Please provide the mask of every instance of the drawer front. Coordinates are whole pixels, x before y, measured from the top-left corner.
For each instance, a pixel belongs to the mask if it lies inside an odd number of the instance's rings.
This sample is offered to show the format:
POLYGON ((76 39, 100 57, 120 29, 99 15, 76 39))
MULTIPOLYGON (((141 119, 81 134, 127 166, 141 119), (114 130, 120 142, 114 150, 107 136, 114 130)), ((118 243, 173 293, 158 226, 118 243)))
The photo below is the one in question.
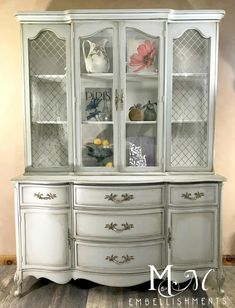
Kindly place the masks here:
POLYGON ((57 207, 62 207, 69 206, 69 185, 21 185, 20 188, 20 204, 23 206, 33 205, 37 205, 57 207))
POLYGON ((164 233, 164 214, 163 210, 152 210, 146 211, 141 210, 137 211, 127 211, 129 212, 119 211, 114 213, 105 211, 75 211, 75 237, 88 237, 105 238, 126 239, 136 237, 146 236, 150 236, 163 237, 164 233))
POLYGON ((75 205, 91 205, 116 206, 114 207, 126 205, 127 206, 143 206, 147 204, 158 205, 163 205, 163 186, 128 186, 124 187, 108 186, 103 187, 95 186, 75 186, 75 194, 74 192, 75 200, 75 205))
POLYGON ((98 244, 86 242, 76 242, 76 266, 79 267, 84 268, 95 271, 102 272, 106 271, 115 273, 116 272, 134 272, 132 271, 141 272, 149 272, 149 268, 148 265, 155 265, 156 268, 162 268, 165 266, 164 261, 164 241, 153 241, 149 242, 147 241, 145 242, 141 242, 125 244, 98 244))
POLYGON ((187 205, 217 205, 218 203, 218 185, 216 184, 199 184, 191 185, 193 184, 189 185, 170 185, 169 188, 169 201, 170 205, 176 206, 187 205))

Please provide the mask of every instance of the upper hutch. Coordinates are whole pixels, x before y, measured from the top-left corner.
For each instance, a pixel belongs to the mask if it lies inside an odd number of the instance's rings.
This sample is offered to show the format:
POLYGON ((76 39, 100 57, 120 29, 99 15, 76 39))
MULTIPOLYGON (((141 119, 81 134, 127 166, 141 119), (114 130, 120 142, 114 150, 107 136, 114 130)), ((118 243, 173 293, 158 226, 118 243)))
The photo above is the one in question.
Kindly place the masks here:
POLYGON ((176 265, 176 279, 181 280, 179 273, 191 267, 196 267, 201 273, 211 267, 220 270, 221 261, 220 202, 222 176, 214 175, 213 164, 216 86, 218 51, 218 25, 225 11, 213 10, 174 11, 166 9, 136 10, 74 10, 62 12, 30 12, 16 13, 22 29, 25 117, 25 175, 15 179, 18 268, 16 278, 20 286, 24 276, 31 275, 38 277, 43 276, 58 282, 65 282, 72 278, 85 278, 109 285, 125 286, 149 280, 147 264, 155 264, 160 271, 168 264, 176 265), (53 232, 51 228, 61 213, 58 230, 53 232), (47 247, 56 246, 57 254, 47 253, 47 247), (62 237, 61 244, 55 243, 57 231, 62 237), (112 253, 114 249, 124 251, 121 257, 112 253), (144 254, 143 247, 149 250, 150 260, 144 254), (91 259, 90 253, 96 255, 97 262, 91 259), (40 229, 39 219, 46 222, 40 229), (48 230, 43 238, 41 228, 48 230), (190 224, 192 231, 184 233, 190 224), (68 240, 64 232, 68 229, 68 240), (143 227, 148 229, 142 235, 143 227), (140 261, 134 253, 141 256, 140 261), (196 240, 198 247, 193 246, 196 240), (55 263, 60 259, 61 264, 55 263))

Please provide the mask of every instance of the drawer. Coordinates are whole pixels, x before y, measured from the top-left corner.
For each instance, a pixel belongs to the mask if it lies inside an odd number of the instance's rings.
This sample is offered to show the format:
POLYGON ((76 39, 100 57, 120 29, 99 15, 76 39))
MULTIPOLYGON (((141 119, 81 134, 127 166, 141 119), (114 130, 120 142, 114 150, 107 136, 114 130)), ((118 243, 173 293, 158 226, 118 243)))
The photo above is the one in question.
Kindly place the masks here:
POLYGON ((163 204, 163 191, 164 187, 155 185, 149 186, 145 186, 127 186, 123 187, 111 186, 75 186, 74 198, 75 200, 75 205, 89 205, 112 206, 116 207, 121 206, 143 206, 147 204, 157 205, 159 206, 163 204))
POLYGON ((193 185, 192 184, 188 185, 170 185, 169 188, 169 204, 174 206, 189 205, 217 205, 218 203, 218 185, 216 184, 197 184, 193 185))
POLYGON ((115 240, 119 240, 137 237, 146 237, 148 236, 163 237, 164 233, 164 211, 155 209, 146 211, 142 210, 136 211, 115 211, 115 213, 106 211, 84 211, 80 210, 78 211, 74 211, 75 219, 75 237, 94 237, 103 239, 107 239, 114 238, 115 240))
POLYGON ((93 271, 102 272, 109 272, 113 273, 118 272, 149 272, 149 268, 148 265, 154 265, 157 269, 165 267, 164 248, 164 241, 149 241, 133 243, 105 244, 99 244, 79 241, 75 243, 76 247, 76 266, 82 269, 82 268, 93 271))
POLYGON ((37 205, 57 207, 62 207, 69 206, 69 185, 40 185, 36 184, 38 185, 20 185, 20 203, 22 206, 37 205))

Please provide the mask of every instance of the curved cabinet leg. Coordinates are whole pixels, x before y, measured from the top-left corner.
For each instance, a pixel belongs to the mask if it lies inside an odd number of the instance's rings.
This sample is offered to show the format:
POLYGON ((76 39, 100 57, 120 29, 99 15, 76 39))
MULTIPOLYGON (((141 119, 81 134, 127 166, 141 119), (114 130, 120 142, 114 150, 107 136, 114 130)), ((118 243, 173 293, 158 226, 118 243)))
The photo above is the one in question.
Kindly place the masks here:
POLYGON ((16 271, 15 275, 14 276, 14 281, 16 285, 16 289, 14 293, 14 296, 20 296, 22 293, 22 285, 23 281, 22 272, 20 271, 16 271))
POLYGON ((223 288, 224 283, 225 279, 225 277, 224 272, 222 268, 218 268, 220 269, 217 269, 216 274, 216 278, 217 282, 218 292, 219 296, 224 296, 225 292, 223 288))

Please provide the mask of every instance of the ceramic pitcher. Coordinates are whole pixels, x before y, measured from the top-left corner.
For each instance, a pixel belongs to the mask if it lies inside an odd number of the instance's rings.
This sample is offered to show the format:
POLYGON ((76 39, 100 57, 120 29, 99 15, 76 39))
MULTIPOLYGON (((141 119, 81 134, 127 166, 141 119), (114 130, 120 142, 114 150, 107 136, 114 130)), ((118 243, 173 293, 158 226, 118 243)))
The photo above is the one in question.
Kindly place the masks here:
POLYGON ((83 53, 86 69, 88 73, 104 73, 109 71, 110 66, 110 62, 105 49, 105 46, 108 41, 107 39, 103 39, 97 43, 92 42, 89 40, 84 40, 82 44, 82 47, 83 53), (85 46, 85 44, 89 44, 89 50, 88 55, 86 55, 85 46))

